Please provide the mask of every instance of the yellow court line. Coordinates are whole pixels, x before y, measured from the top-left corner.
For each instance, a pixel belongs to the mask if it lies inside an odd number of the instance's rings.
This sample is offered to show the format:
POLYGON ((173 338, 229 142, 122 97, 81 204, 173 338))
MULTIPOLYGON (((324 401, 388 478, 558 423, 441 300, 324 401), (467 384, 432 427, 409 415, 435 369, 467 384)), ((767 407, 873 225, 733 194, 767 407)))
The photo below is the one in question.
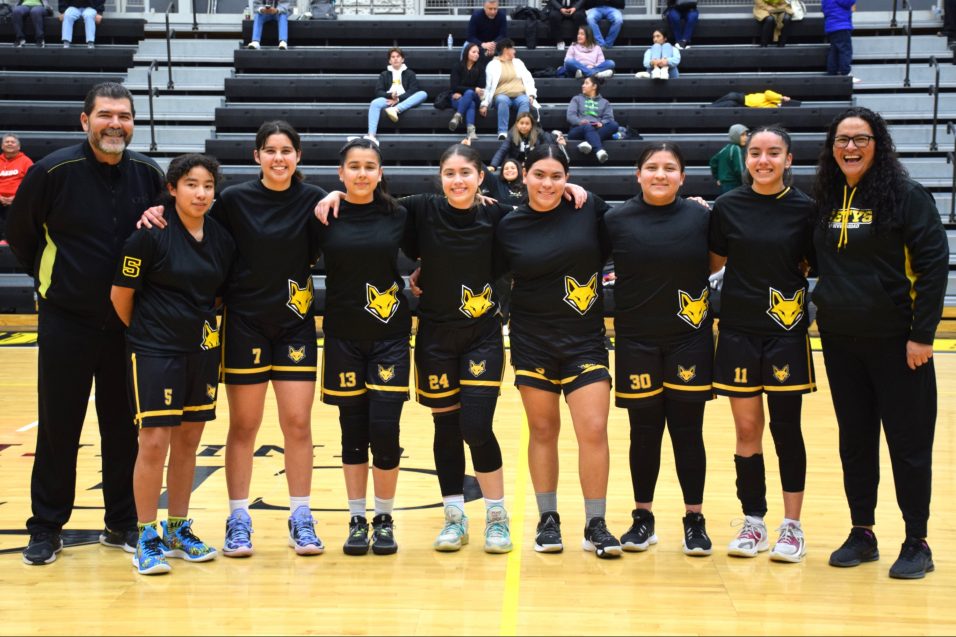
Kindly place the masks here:
POLYGON ((514 465, 517 473, 514 484, 514 503, 510 523, 512 534, 513 550, 509 553, 506 569, 504 595, 502 610, 500 634, 508 637, 517 635, 517 623, 519 604, 521 573, 521 558, 524 548, 524 513, 526 498, 526 486, 529 473, 527 449, 529 445, 529 426, 525 415, 523 422, 518 450, 518 458, 514 465))

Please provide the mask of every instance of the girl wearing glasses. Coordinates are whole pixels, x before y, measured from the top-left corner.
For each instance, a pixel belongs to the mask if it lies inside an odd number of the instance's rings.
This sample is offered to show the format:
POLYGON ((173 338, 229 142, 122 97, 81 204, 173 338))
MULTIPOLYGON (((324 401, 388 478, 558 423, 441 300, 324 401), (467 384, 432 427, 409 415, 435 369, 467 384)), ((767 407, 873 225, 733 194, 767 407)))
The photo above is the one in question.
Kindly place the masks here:
POLYGON ((852 527, 846 542, 829 557, 831 566, 851 567, 880 558, 873 528, 879 475, 881 421, 890 453, 898 504, 904 517, 906 537, 899 556, 888 572, 891 578, 916 579, 935 569, 926 539, 931 487, 932 450, 937 408, 936 382, 932 357, 934 335, 940 320, 948 274, 948 240, 932 195, 910 177, 897 158, 894 143, 880 114, 856 106, 839 115, 829 126, 826 145, 819 158, 815 196, 819 208, 814 240, 820 278, 813 294, 822 341, 824 358, 839 429, 840 451, 852 527))

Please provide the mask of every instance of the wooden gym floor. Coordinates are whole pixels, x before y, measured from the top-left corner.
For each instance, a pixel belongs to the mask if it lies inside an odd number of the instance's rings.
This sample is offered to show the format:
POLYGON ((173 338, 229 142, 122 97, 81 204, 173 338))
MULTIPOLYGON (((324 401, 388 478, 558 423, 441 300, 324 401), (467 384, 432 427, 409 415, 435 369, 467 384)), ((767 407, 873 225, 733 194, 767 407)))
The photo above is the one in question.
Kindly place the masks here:
MULTIPOLYGON (((287 500, 280 435, 271 394, 255 460, 253 486, 256 555, 248 559, 222 558, 200 565, 173 560, 174 572, 164 577, 140 577, 133 570, 129 555, 94 543, 102 522, 97 428, 92 408, 88 414, 78 464, 77 507, 67 528, 71 543, 51 566, 28 567, 18 553, 27 540, 23 525, 30 512, 29 486, 36 429, 36 348, 6 346, 0 349, 0 634, 504 634, 954 634, 956 625, 956 501, 956 353, 939 353, 936 358, 940 395, 936 440, 933 511, 929 529, 937 570, 920 581, 891 581, 886 572, 898 553, 903 531, 885 449, 877 531, 882 551, 881 561, 842 571, 827 566, 828 554, 842 542, 849 528, 836 442, 836 428, 820 352, 813 354, 821 390, 805 398, 803 419, 809 462, 804 524, 810 552, 802 565, 770 563, 765 553, 755 559, 729 558, 723 550, 735 531, 730 522, 741 515, 734 493, 733 426, 727 401, 719 398, 707 407, 705 434, 709 459, 704 511, 716 550, 710 558, 688 558, 681 553, 681 499, 669 444, 666 440, 655 506, 660 543, 646 552, 606 561, 579 549, 584 509, 577 481, 576 447, 566 413, 561 442, 562 477, 558 495, 566 549, 562 555, 536 555, 532 547, 537 515, 524 452, 527 438, 520 400, 508 374, 494 424, 502 445, 507 495, 516 550, 508 555, 486 555, 482 550, 483 506, 479 498, 468 504, 473 541, 459 553, 436 553, 430 546, 442 520, 431 449, 432 425, 427 409, 410 402, 403 413, 402 443, 405 448, 395 514, 399 554, 388 557, 347 557, 340 551, 347 527, 336 409, 316 403, 313 413, 315 467, 312 499, 319 534, 328 546, 324 556, 298 558, 286 545, 287 500)), ((192 511, 198 535, 221 547, 227 505, 223 469, 228 410, 224 400, 200 447, 192 511)), ((612 455, 607 521, 617 535, 627 530, 633 505, 627 460, 628 430, 626 412, 613 408, 609 425, 612 455)), ((776 465, 768 433, 766 443, 770 511, 767 525, 778 524, 782 514, 776 465)))

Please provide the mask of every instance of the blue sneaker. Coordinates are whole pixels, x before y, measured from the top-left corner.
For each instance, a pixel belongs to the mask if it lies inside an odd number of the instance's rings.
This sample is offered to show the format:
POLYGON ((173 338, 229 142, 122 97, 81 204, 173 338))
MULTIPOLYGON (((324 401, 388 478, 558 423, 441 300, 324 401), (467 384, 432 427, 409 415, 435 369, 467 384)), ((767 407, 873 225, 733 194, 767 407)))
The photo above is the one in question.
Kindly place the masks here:
POLYGON ((233 512, 226 521, 226 535, 222 550, 224 555, 228 557, 247 557, 253 555, 253 548, 250 537, 253 532, 251 518, 244 510, 239 509, 233 512))
POLYGON ((170 532, 167 521, 161 521, 165 546, 164 553, 166 557, 180 558, 193 562, 203 562, 213 560, 218 556, 215 548, 208 545, 198 538, 191 530, 192 519, 183 522, 170 532))
POLYGON ((289 533, 289 546, 294 548, 297 555, 317 555, 324 552, 324 546, 322 542, 317 536, 314 529, 314 520, 308 507, 299 506, 288 519, 289 533))
POLYGON ((154 526, 145 526, 141 532, 137 544, 136 552, 131 561, 141 575, 156 575, 171 572, 171 567, 166 560, 163 549, 163 543, 154 526))

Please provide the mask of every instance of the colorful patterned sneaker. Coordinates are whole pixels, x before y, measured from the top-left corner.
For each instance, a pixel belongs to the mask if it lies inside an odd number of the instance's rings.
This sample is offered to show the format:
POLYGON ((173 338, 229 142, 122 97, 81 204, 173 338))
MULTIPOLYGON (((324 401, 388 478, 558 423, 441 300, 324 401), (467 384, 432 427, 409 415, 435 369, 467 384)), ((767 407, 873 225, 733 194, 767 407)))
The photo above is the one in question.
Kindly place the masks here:
POLYGON ((442 552, 451 552, 460 550, 462 546, 468 544, 469 540, 468 525, 468 519, 461 508, 452 504, 444 506, 444 525, 433 545, 436 550, 442 552))
POLYGON ((538 552, 555 553, 563 551, 563 545, 560 528, 560 515, 555 511, 541 513, 541 518, 537 526, 536 533, 534 550, 538 552))
POLYGON ((684 538, 682 544, 683 553, 690 556, 704 556, 711 555, 712 551, 712 543, 706 531, 704 515, 697 513, 688 512, 682 520, 684 528, 684 538))
POLYGON ((728 554, 732 556, 745 557, 754 557, 760 552, 769 550, 768 534, 766 526, 762 519, 754 516, 745 516, 744 520, 740 523, 742 527, 735 538, 729 543, 728 554))
POLYGON ((852 527, 847 540, 835 551, 830 555, 829 564, 836 567, 853 567, 865 562, 875 561, 879 559, 878 543, 875 535, 872 530, 859 527, 852 527))
POLYGON ((367 520, 364 516, 356 516, 350 518, 348 537, 343 547, 344 553, 348 555, 358 556, 367 554, 369 549, 369 528, 367 520))
POLYGON ((655 532, 655 519, 653 513, 645 509, 634 509, 632 512, 632 524, 625 534, 621 537, 621 541, 623 550, 631 552, 639 552, 647 550, 650 545, 657 544, 658 539, 655 532))
POLYGON ((584 538, 582 544, 582 548, 586 551, 595 552, 598 558, 608 559, 622 556, 623 551, 619 540, 611 534, 607 527, 604 517, 596 517, 591 519, 584 531, 584 538))
POLYGON ((217 557, 217 550, 199 539, 192 531, 191 526, 193 521, 189 519, 170 529, 168 521, 162 521, 164 547, 163 548, 164 555, 168 558, 179 558, 194 562, 203 562, 212 560, 217 557))
POLYGON ((137 549, 132 559, 133 564, 141 575, 156 575, 171 572, 171 567, 165 558, 162 539, 158 535, 155 527, 151 525, 143 528, 137 543, 137 549))
POLYGON ((488 508, 486 515, 485 542, 484 551, 488 553, 498 554, 512 552, 513 546, 510 534, 509 519, 507 512, 504 507, 496 505, 488 508))
POLYGON ((770 559, 774 561, 796 563, 801 562, 806 553, 806 545, 802 528, 791 523, 782 524, 778 529, 779 537, 770 552, 770 559))
POLYGON ((121 549, 128 553, 135 553, 137 544, 139 539, 139 531, 135 528, 124 531, 113 531, 105 527, 99 536, 99 543, 108 547, 121 549))
POLYGON ((926 541, 918 538, 907 537, 902 545, 900 555, 889 570, 889 577, 899 579, 919 579, 925 577, 926 573, 934 571, 935 567, 932 557, 932 553, 926 541))
POLYGON ((390 555, 396 553, 398 549, 394 536, 394 522, 391 514, 383 513, 375 516, 372 521, 372 552, 377 555, 390 555))
POLYGON ((223 554, 228 557, 247 557, 253 555, 253 547, 250 536, 253 532, 251 518, 245 510, 237 509, 226 519, 226 535, 222 550, 223 554))
POLYGON ((322 542, 317 536, 314 529, 314 520, 308 507, 300 505, 288 519, 289 535, 289 546, 294 548, 297 555, 317 555, 324 553, 324 546, 322 542))

